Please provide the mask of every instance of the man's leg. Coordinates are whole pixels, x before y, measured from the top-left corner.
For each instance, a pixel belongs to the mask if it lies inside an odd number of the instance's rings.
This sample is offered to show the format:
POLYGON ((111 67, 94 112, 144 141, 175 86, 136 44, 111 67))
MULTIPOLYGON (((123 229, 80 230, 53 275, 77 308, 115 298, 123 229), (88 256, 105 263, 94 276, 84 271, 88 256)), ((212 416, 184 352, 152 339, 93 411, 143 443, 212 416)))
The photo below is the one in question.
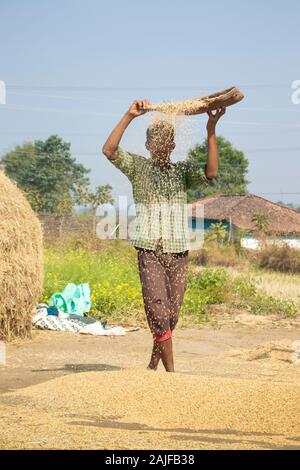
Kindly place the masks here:
POLYGON ((172 335, 167 339, 162 341, 158 341, 154 338, 153 344, 153 348, 151 357, 150 362, 148 366, 148 369, 156 370, 158 366, 160 359, 162 359, 163 364, 167 372, 174 372, 174 363, 173 354, 172 339, 172 335))
POLYGON ((171 336, 166 340, 164 340, 159 342, 161 354, 161 358, 166 371, 169 372, 174 372, 174 362, 173 353, 172 336, 171 336))
POLYGON ((167 372, 174 372, 174 363, 173 354, 172 337, 168 338, 170 339, 164 341, 160 343, 161 347, 161 355, 162 361, 167 372))
POLYGON ((148 367, 148 369, 156 370, 158 366, 161 356, 161 352, 159 343, 154 339, 153 342, 153 346, 151 358, 148 367))
POLYGON ((170 322, 171 308, 167 288, 167 279, 165 267, 161 264, 157 255, 154 251, 138 249, 138 263, 144 303, 148 324, 153 335, 154 340, 152 354, 148 368, 156 369, 160 359, 161 357, 166 370, 173 370, 172 343, 170 336, 170 322), (166 342, 166 345, 162 344, 166 342))
POLYGON ((167 294, 169 299, 170 331, 163 337, 163 341, 158 342, 158 348, 160 345, 160 356, 167 372, 174 372, 173 344, 172 343, 172 333, 178 321, 180 308, 182 303, 187 283, 188 259, 188 251, 180 253, 160 253, 160 260, 165 269, 167 294))
POLYGON ((179 318, 179 314, 180 310, 183 300, 187 285, 188 261, 188 251, 185 252, 173 254, 167 269, 167 276, 168 280, 167 287, 171 306, 170 329, 173 331, 175 328, 179 318))

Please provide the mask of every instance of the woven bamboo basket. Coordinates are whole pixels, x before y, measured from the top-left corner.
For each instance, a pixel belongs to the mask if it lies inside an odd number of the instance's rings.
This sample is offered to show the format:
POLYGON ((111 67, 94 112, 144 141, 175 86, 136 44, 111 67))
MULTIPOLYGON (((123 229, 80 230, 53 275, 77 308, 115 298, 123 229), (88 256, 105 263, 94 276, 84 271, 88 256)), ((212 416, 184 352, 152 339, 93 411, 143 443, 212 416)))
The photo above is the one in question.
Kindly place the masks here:
POLYGON ((148 111, 155 111, 167 114, 182 115, 193 115, 200 114, 215 110, 222 107, 227 107, 235 104, 241 101, 244 97, 243 93, 236 87, 232 87, 227 89, 210 95, 179 102, 173 102, 157 104, 152 104, 148 107, 148 111))

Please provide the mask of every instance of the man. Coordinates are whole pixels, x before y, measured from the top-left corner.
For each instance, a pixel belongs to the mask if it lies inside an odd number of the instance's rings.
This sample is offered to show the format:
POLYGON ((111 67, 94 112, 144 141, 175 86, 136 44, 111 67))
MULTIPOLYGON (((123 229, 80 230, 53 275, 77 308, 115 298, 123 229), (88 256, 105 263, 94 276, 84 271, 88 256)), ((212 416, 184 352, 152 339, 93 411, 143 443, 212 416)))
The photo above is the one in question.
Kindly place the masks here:
POLYGON ((218 174, 218 150, 215 132, 215 128, 219 119, 225 112, 225 108, 220 108, 214 113, 210 112, 207 124, 208 142, 208 155, 205 170, 187 161, 171 163, 170 156, 175 147, 175 129, 171 123, 162 120, 154 121, 147 129, 146 149, 151 153, 149 159, 126 152, 118 146, 124 132, 133 119, 144 114, 150 104, 148 100, 139 100, 134 102, 110 135, 102 149, 104 155, 129 178, 132 184, 134 200, 139 212, 135 235, 131 241, 138 253, 138 264, 146 316, 153 338, 153 349, 148 369, 156 370, 161 358, 166 371, 174 373, 174 365, 172 343, 172 334, 177 322, 186 287, 189 244, 186 211, 186 191, 190 188, 200 188, 206 186, 218 174))

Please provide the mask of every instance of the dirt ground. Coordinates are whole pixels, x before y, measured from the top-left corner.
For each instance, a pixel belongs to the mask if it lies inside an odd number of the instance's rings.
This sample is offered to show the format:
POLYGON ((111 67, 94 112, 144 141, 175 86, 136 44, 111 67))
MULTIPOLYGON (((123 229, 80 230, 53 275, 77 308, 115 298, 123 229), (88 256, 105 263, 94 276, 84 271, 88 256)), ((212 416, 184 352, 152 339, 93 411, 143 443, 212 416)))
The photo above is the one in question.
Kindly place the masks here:
POLYGON ((144 329, 118 337, 97 337, 61 332, 34 331, 32 340, 7 345, 7 360, 5 366, 0 366, 0 413, 2 424, 0 434, 0 448, 23 448, 184 449, 300 449, 300 365, 293 361, 290 345, 300 338, 300 324, 261 323, 253 324, 245 318, 238 322, 222 325, 209 325, 197 328, 177 329, 174 338, 174 347, 176 374, 166 374, 161 365, 158 372, 145 370, 151 349, 151 335, 144 329))

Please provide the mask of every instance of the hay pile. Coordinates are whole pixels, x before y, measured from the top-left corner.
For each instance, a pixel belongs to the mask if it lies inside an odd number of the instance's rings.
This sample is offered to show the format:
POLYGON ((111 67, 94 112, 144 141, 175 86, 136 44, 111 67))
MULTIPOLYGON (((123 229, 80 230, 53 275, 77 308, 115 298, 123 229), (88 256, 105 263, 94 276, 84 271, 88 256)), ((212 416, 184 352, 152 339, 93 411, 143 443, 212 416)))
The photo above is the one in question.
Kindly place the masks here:
POLYGON ((1 396, 0 413, 1 417, 0 448, 89 449, 284 449, 300 447, 300 391, 299 384, 282 383, 224 378, 215 378, 132 369, 119 371, 88 372, 68 375, 1 396))
POLYGON ((30 337, 32 310, 38 301, 42 286, 43 274, 42 249, 42 232, 40 224, 29 204, 15 184, 0 171, 0 290, 1 294, 0 311, 0 339, 10 340, 17 337, 21 338, 30 337))
POLYGON ((153 104, 147 109, 150 111, 155 111, 172 115, 190 115, 201 114, 206 112, 215 110, 223 106, 227 107, 237 103, 245 97, 237 87, 231 87, 231 88, 206 96, 190 100, 186 100, 179 102, 173 102, 158 104, 153 104))

